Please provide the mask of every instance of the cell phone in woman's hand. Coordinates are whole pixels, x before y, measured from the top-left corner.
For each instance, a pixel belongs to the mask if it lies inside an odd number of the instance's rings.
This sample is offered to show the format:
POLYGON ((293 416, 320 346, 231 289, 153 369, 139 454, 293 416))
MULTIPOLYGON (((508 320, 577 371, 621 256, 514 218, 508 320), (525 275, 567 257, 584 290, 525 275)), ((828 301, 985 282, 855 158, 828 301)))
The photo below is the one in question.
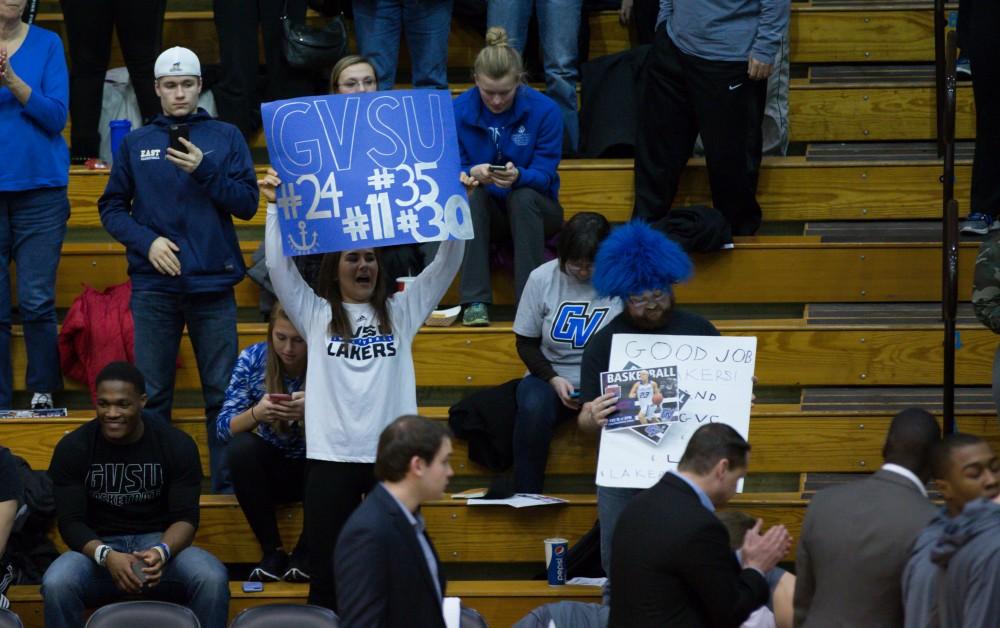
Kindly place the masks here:
POLYGON ((507 169, 506 165, 496 165, 492 164, 488 166, 488 168, 490 172, 503 172, 507 170, 507 169))
POLYGON ((288 402, 292 400, 292 395, 288 394, 280 393, 276 393, 274 394, 268 394, 269 401, 274 402, 288 402))

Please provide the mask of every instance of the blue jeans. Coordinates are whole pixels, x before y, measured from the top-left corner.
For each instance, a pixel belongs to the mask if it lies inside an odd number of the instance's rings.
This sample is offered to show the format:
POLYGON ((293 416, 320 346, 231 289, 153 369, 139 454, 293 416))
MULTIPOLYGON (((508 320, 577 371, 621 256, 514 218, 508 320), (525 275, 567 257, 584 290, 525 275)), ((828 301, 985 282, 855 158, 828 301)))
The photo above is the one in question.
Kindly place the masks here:
POLYGON ((10 343, 11 339, 11 290, 10 265, 12 261, 16 264, 17 298, 27 354, 26 386, 28 391, 52 393, 62 388, 57 340, 57 320, 55 308, 55 280, 70 209, 65 186, 17 192, 0 192, 0 408, 11 408, 12 402, 13 380, 10 343))
MULTIPOLYGON (((47 628, 76 628, 84 626, 84 613, 87 608, 94 608, 113 602, 126 595, 114 583, 108 570, 97 565, 92 558, 75 551, 67 551, 49 566, 44 575, 41 589, 44 600, 44 619, 47 628)), ((174 556, 165 566, 159 584, 143 592, 143 596, 186 604, 197 616, 203 628, 225 628, 228 621, 229 591, 228 574, 225 568, 212 554, 195 547, 189 547, 174 556)), ((160 542, 161 532, 104 537, 103 542, 120 552, 143 551, 160 542)))
POLYGON ((448 40, 451 26, 452 0, 353 0, 354 26, 360 53, 371 59, 374 64, 381 91, 392 89, 395 83, 401 33, 405 35, 411 58, 413 88, 426 88, 447 89, 448 40))
POLYGON ((563 115, 566 142, 572 152, 576 152, 579 142, 578 104, 576 86, 579 74, 579 36, 583 0, 490 0, 488 6, 487 27, 502 26, 507 32, 511 45, 523 54, 533 5, 536 12, 541 43, 547 94, 557 103, 563 115))
POLYGON ((149 418, 170 422, 171 417, 177 358, 183 330, 186 324, 197 362, 205 408, 213 492, 232 492, 224 457, 224 444, 217 439, 216 418, 224 402, 226 389, 237 357, 238 347, 236 320, 236 304, 232 288, 220 292, 185 294, 148 291, 132 291, 131 306, 135 329, 135 363, 145 379, 148 399, 144 414, 149 418))
POLYGON ((643 490, 642 489, 609 487, 597 486, 597 495, 598 514, 600 526, 601 558, 602 566, 610 581, 612 547, 612 543, 615 526, 619 517, 632 498, 643 490))
POLYGON ((575 416, 575 412, 563 405, 555 391, 546 381, 530 374, 525 376, 517 386, 516 395, 517 409, 514 426, 513 443, 514 491, 521 493, 541 493, 543 489, 545 469, 554 428, 558 422, 575 416))

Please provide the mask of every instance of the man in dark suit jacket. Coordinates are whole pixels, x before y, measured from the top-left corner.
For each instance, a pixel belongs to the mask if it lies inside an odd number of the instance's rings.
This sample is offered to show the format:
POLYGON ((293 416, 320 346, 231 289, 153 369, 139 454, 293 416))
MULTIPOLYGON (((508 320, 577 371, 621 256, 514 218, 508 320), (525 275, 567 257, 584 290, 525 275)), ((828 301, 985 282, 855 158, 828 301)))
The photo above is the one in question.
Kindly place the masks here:
POLYGON ((613 536, 610 628, 662 628, 739 627, 755 610, 768 602, 769 588, 764 574, 776 565, 788 551, 792 540, 784 526, 773 527, 761 535, 761 520, 747 534, 741 549, 742 568, 730 546, 726 529, 714 514, 715 508, 725 505, 736 492, 738 481, 746 475, 750 445, 729 425, 712 423, 699 428, 691 438, 676 471, 668 472, 657 484, 633 498, 619 518, 613 536))
POLYGON ((441 498, 452 472, 449 461, 452 450, 450 431, 444 424, 415 416, 403 416, 388 426, 380 436, 374 471, 379 483, 350 517, 341 532, 336 545, 334 570, 336 575, 338 608, 342 628, 400 628, 409 627, 444 628, 442 601, 446 582, 419 510, 421 503, 441 498))
POLYGON ((929 452, 940 437, 940 429, 934 417, 921 409, 911 408, 898 413, 892 421, 883 451, 885 463, 881 469, 866 479, 820 491, 813 499, 807 511, 797 552, 794 621, 796 627, 890 628, 903 625, 902 578, 914 541, 935 514, 935 508, 928 500, 924 486, 929 478, 929 452))

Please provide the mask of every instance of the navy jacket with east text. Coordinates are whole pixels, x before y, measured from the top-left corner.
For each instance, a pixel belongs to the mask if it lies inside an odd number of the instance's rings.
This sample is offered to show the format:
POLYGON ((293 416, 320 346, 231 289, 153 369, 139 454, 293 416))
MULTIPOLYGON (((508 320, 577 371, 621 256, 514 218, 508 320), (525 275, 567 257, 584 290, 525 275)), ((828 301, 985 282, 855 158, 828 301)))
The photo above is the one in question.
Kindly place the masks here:
POLYGON ((135 292, 144 290, 177 293, 213 292, 228 288, 243 279, 245 267, 232 220, 233 215, 244 220, 250 220, 257 211, 259 196, 252 159, 245 141, 235 126, 214 119, 202 109, 182 119, 159 115, 149 124, 127 135, 117 152, 108 184, 98 203, 101 221, 109 233, 127 248, 128 269, 135 292), (190 128, 190 139, 205 155, 193 174, 188 174, 166 159, 166 150, 169 145, 169 125, 186 122, 190 128), (159 274, 146 257, 150 246, 158 236, 166 236, 180 248, 181 276, 175 277, 159 274))

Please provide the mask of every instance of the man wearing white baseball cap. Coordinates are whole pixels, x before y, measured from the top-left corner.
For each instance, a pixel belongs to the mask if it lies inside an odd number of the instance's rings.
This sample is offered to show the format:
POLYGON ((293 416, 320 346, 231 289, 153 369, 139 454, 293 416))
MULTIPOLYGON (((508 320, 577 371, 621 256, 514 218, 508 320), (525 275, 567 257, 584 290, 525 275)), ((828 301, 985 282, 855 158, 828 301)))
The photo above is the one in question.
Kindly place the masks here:
POLYGON ((154 419, 170 421, 177 356, 185 324, 195 353, 205 405, 213 491, 230 492, 223 456, 223 445, 217 441, 215 424, 238 350, 234 285, 241 281, 246 270, 231 216, 250 221, 256 212, 259 198, 253 164, 247 144, 235 126, 214 119, 197 105, 202 87, 200 60, 191 50, 176 46, 161 53, 154 66, 155 88, 163 113, 124 138, 115 157, 108 185, 99 202, 101 221, 109 233, 126 247, 132 287, 131 306, 135 330, 135 363, 146 380, 148 399, 146 414, 154 419))

